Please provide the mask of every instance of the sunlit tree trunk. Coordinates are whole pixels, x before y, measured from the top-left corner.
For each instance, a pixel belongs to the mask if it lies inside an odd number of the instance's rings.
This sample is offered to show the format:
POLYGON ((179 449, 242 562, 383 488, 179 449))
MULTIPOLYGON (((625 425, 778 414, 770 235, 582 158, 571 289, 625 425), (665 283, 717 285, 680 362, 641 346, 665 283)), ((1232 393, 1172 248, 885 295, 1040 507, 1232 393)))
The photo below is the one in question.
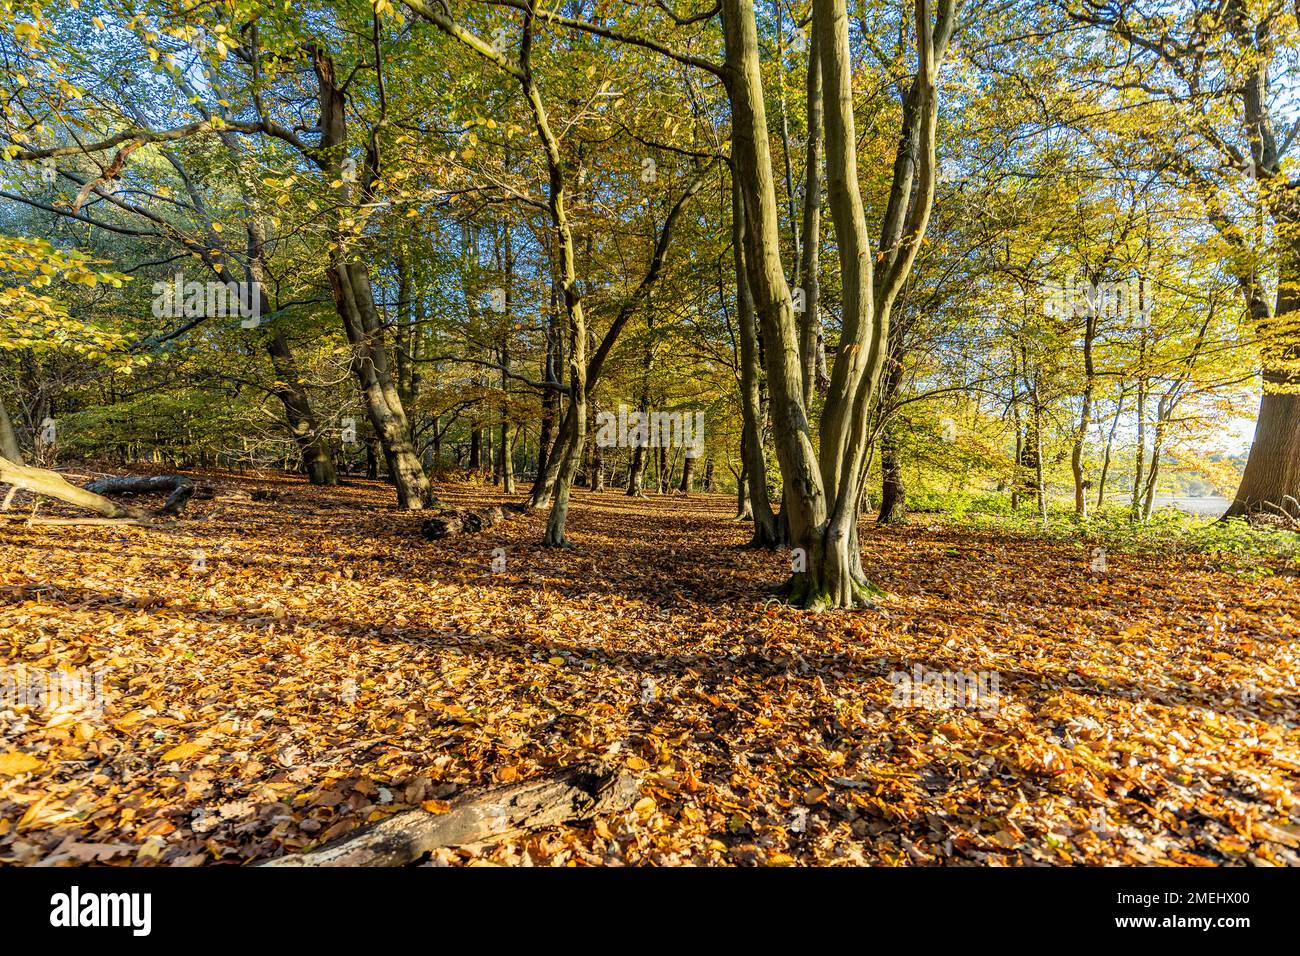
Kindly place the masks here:
POLYGON ((1092 420, 1094 383, 1096 375, 1093 352, 1093 347, 1097 329, 1097 318, 1096 309, 1090 306, 1086 318, 1083 342, 1085 374, 1084 386, 1080 401, 1080 412, 1071 447, 1071 467, 1074 485, 1075 511, 1079 518, 1087 519, 1088 505, 1084 463, 1084 456, 1088 431, 1092 420))
POLYGON ((12 422, 2 401, 0 401, 0 456, 17 465, 22 465, 24 460, 22 454, 12 422))
POLYGON ((1145 465, 1146 443, 1147 374, 1145 370, 1145 356, 1147 340, 1145 331, 1142 332, 1139 347, 1139 374, 1136 390, 1136 445, 1134 459, 1134 473, 1130 509, 1130 521, 1137 522, 1141 517, 1141 494, 1145 465))
MULTIPOLYGON (((822 194, 822 171, 823 115, 821 74, 817 32, 813 31, 809 45, 809 66, 806 77, 806 109, 808 132, 805 160, 805 187, 799 247, 800 261, 798 274, 805 307, 800 320, 800 355, 802 370, 803 398, 806 409, 811 409, 818 382, 820 333, 819 299, 820 295, 820 217, 822 194)), ((819 358, 824 364, 824 352, 819 358)))
MULTIPOLYGON (((366 266, 353 258, 352 241, 341 225, 336 225, 327 273, 336 307, 352 349, 352 366, 373 431, 381 446, 398 497, 399 507, 408 510, 422 510, 431 500, 431 488, 410 437, 410 427, 393 376, 393 371, 366 266)), ((342 172, 347 144, 346 97, 336 78, 333 60, 318 48, 314 55, 314 66, 318 82, 323 166, 326 178, 341 184, 335 188, 342 208, 352 204, 352 187, 342 172)), ((372 149, 368 152, 362 187, 362 195, 378 175, 376 152, 372 149)))
POLYGON ((732 182, 732 245, 736 276, 742 425, 741 453, 743 462, 742 487, 748 494, 738 517, 748 517, 754 521, 754 530, 749 547, 774 548, 780 543, 775 515, 771 506, 767 484, 767 468, 762 437, 763 414, 757 320, 749 284, 744 252, 745 212, 739 182, 733 171, 732 182))
POLYGON ((1104 449, 1102 465, 1099 476, 1096 506, 1099 510, 1105 505, 1105 489, 1110 468, 1114 439, 1123 410, 1125 397, 1125 392, 1121 390, 1108 432, 1104 449))
POLYGON ((937 119, 936 70, 954 25, 952 3, 941 0, 938 24, 931 24, 929 0, 916 3, 918 67, 905 107, 908 121, 918 124, 915 138, 905 131, 896 157, 893 187, 882 233, 884 268, 876 276, 859 182, 846 0, 815 0, 813 10, 823 91, 828 197, 839 257, 843 300, 842 337, 820 421, 820 449, 814 448, 804 400, 799 330, 780 257, 776 206, 753 6, 740 0, 722 0, 724 35, 733 132, 732 154, 745 208, 745 264, 756 311, 762 323, 775 446, 783 477, 783 508, 796 561, 788 589, 791 600, 809 607, 849 607, 870 602, 874 588, 863 578, 858 540, 858 509, 864 477, 869 413, 884 362, 890 310, 910 270, 928 222, 934 196, 934 135, 937 119))
MULTIPOLYGON (((1300 282, 1300 216, 1295 212, 1300 203, 1294 203, 1276 213, 1284 243, 1290 241, 1282 256, 1281 277, 1273 315, 1257 316, 1264 356, 1263 387, 1254 437, 1240 485, 1225 517, 1244 516, 1270 505, 1300 519, 1300 370, 1300 282)), ((1252 313, 1263 311, 1252 306, 1252 313)))

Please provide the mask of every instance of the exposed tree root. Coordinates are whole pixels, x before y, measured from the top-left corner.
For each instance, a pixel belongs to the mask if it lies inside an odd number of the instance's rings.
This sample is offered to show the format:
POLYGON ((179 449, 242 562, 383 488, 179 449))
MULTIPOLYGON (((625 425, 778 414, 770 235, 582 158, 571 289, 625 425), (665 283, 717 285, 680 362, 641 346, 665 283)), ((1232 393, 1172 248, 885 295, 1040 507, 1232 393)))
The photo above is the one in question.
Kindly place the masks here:
POLYGON ((819 581, 809 572, 795 572, 782 584, 773 589, 773 593, 792 606, 814 611, 842 609, 871 609, 876 607, 876 601, 887 593, 866 578, 855 574, 842 582, 840 587, 833 587, 827 582, 819 581))

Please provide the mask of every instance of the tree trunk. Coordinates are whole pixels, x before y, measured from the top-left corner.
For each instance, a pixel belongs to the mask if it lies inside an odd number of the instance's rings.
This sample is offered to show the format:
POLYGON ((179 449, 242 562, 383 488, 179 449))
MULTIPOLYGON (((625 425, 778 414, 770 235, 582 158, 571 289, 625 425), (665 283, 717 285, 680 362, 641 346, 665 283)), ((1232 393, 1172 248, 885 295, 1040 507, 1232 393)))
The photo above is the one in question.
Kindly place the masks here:
POLYGON ((13 426, 4 404, 0 400, 0 457, 6 458, 12 463, 19 465, 23 464, 23 458, 13 426))
MULTIPOLYGON (((311 484, 319 486, 337 485, 337 474, 330 441, 319 425, 288 340, 282 329, 276 327, 269 333, 265 345, 277 379, 272 391, 284 406, 287 424, 301 454, 304 468, 311 484)), ((248 258, 246 268, 247 280, 256 284, 260 316, 271 316, 274 310, 266 290, 265 229, 251 194, 251 182, 246 173, 245 150, 239 137, 228 131, 218 133, 238 171, 234 179, 239 185, 242 200, 249 213, 246 226, 248 258)), ((224 268, 216 274, 221 281, 229 280, 224 268)), ((208 264, 215 268, 218 262, 205 253, 208 264)))
POLYGON ((590 427, 593 434, 591 447, 589 488, 597 493, 605 490, 605 473, 604 450, 599 442, 594 439, 596 430, 594 424, 601 412, 600 403, 592 399, 591 406, 590 427))
POLYGON ((166 492, 168 496, 162 507, 154 512, 157 516, 173 517, 179 515, 195 492, 196 486, 192 480, 182 475, 166 475, 162 476, 129 476, 101 479, 86 484, 85 490, 98 495, 121 494, 156 494, 166 492))
POLYGON ((877 415, 887 416, 881 437, 881 505, 877 521, 886 524, 902 524, 906 522, 906 491, 902 471, 901 454, 902 450, 901 425, 895 412, 894 402, 902 388, 904 376, 903 355, 903 339, 901 327, 893 327, 890 331, 888 369, 883 380, 877 415))
POLYGON ((498 245, 499 257, 498 261, 504 275, 504 327, 501 331, 498 348, 501 370, 500 375, 501 397, 501 419, 497 452, 496 479, 501 483, 503 492, 510 495, 515 493, 515 484, 509 391, 511 360, 510 342, 514 308, 514 290, 515 256, 510 227, 506 226, 502 232, 501 240, 498 245))
POLYGON ((1241 482, 1233 503, 1223 517, 1241 517, 1271 505, 1300 520, 1300 375, 1295 370, 1300 357, 1300 235, 1300 194, 1294 181, 1289 184, 1279 175, 1282 182, 1272 186, 1272 213, 1280 241, 1285 244, 1281 252, 1280 279, 1272 316, 1252 302, 1252 312, 1263 321, 1263 389, 1254 437, 1241 482))
POLYGON ((358 263, 335 262, 329 272, 334 299, 353 350, 352 366, 371 425, 385 457, 390 477, 396 487, 399 507, 406 510, 422 510, 431 500, 431 489, 418 456, 410 440, 410 428, 391 376, 387 350, 382 340, 382 327, 375 311, 373 295, 364 266, 358 263))
MULTIPOLYGON (((559 391, 548 387, 542 394, 537 471, 530 493, 530 504, 534 509, 549 505, 553 492, 553 484, 548 486, 547 477, 555 447, 555 423, 559 419, 560 401, 559 391)), ((547 383, 559 383, 559 367, 563 358, 560 322, 559 283, 553 279, 550 283, 550 308, 548 324, 546 331, 546 351, 544 359, 543 381, 547 383)))
POLYGON ((806 408, 811 409, 818 380, 819 343, 821 326, 819 311, 819 266, 822 144, 823 130, 822 88, 818 34, 813 30, 809 46, 809 66, 806 77, 806 111, 808 130, 805 163, 805 189, 801 227, 799 277, 804 296, 805 309, 800 319, 800 357, 802 369, 803 400, 806 408))
POLYGON ((1098 481, 1098 490, 1096 504, 1098 510, 1102 509, 1104 505, 1105 488, 1110 467, 1114 439, 1123 409, 1125 393, 1121 390, 1116 406, 1115 412, 1108 433, 1103 456, 1103 462, 1098 481))
POLYGON ((1141 494, 1143 483, 1146 449, 1146 379, 1140 378, 1137 384, 1136 406, 1137 424, 1135 459, 1135 470, 1132 488, 1130 512, 1130 520, 1135 523, 1141 519, 1141 494))
POLYGON ((896 421, 887 425, 881 440, 880 452, 882 475, 881 489, 882 493, 878 522, 885 524, 902 524, 906 522, 906 489, 902 472, 900 456, 899 427, 896 421))
POLYGON ((693 480, 694 474, 695 458, 687 454, 684 460, 681 480, 679 490, 684 496, 689 496, 693 489, 693 480))
POLYGON ((293 436, 302 456, 304 468, 312 485, 332 486, 337 484, 337 476, 329 440, 319 426, 300 376, 291 348, 283 332, 277 329, 269 335, 266 345, 276 376, 275 393, 285 408, 287 420, 293 436))
POLYGON ((509 368, 510 356, 508 350, 503 346, 500 351, 503 369, 501 383, 503 392, 502 409, 502 421, 499 427, 499 437, 497 463, 497 471, 505 494, 513 495, 516 491, 514 467, 514 453, 511 424, 509 417, 508 380, 504 370, 509 368))
POLYGON ((1038 496, 1037 500, 1042 526, 1046 531, 1049 521, 1048 505, 1044 469, 1044 460, 1042 442, 1042 426, 1041 407, 1038 402, 1037 389, 1035 389, 1034 422, 1035 448, 1035 480, 1038 496))
MULTIPOLYGON (((336 222, 333 228, 334 249, 326 268, 335 304, 352 349, 352 369, 375 434, 382 447, 401 509, 422 510, 431 499, 431 489, 411 440, 411 429, 393 378, 392 369, 366 266, 349 258, 354 254, 344 224, 336 222)), ((318 47, 313 54, 319 97, 321 138, 320 146, 326 178, 336 183, 340 211, 353 204, 352 187, 343 175, 342 165, 347 144, 346 95, 337 82, 333 60, 318 47)), ((377 175, 377 151, 369 150, 362 179, 362 198, 377 175)))
MULTIPOLYGON (((1142 496, 1141 515, 1143 522, 1149 520, 1153 507, 1160 467, 1160 457, 1162 453, 1166 427, 1162 407, 1157 414, 1157 420, 1154 427, 1150 464, 1142 496)), ((1163 399, 1160 404, 1164 405, 1163 399)))
POLYGON ((481 470, 482 466, 482 431, 476 424, 471 427, 469 450, 469 454, 467 466, 471 472, 477 472, 481 470))
POLYGON ((1266 369, 1255 434, 1241 482, 1234 499, 1224 517, 1243 517, 1272 505, 1299 519, 1300 507, 1295 504, 1300 498, 1300 394, 1277 392, 1278 387, 1294 388, 1296 384, 1284 373, 1266 369))
MULTIPOLYGON (((643 484, 648 455, 646 444, 638 439, 632 449, 626 494, 632 497, 639 497, 643 495, 643 484)), ((638 409, 643 421, 648 413, 648 392, 643 389, 638 409)))
POLYGON ((587 411, 586 323, 577 281, 573 238, 566 210, 566 193, 559 144, 550 127, 530 70, 524 69, 525 93, 532 106, 536 129, 545 146, 550 187, 548 205, 557 240, 562 295, 568 335, 569 392, 568 425, 571 437, 559 469, 543 544, 551 547, 567 545, 566 528, 571 486, 580 461, 585 438, 587 411))
POLYGON ((500 425, 500 449, 499 458, 502 470, 502 489, 505 494, 512 495, 516 493, 516 479, 514 467, 514 441, 515 431, 507 420, 500 425))
POLYGON ((1040 448, 1036 426, 1037 414, 1032 408, 1024 429, 1023 438, 1020 443, 1020 454, 1017 481, 1020 500, 1029 499, 1036 508, 1040 490, 1039 476, 1041 473, 1040 448))
POLYGON ((764 416, 761 383, 761 365, 757 320, 748 277, 744 246, 746 229, 745 210, 740 183, 733 168, 732 175, 732 241, 737 290, 737 317, 739 344, 742 423, 741 454, 743 464, 741 490, 748 493, 737 517, 754 520, 753 535, 748 545, 752 548, 776 548, 781 541, 767 486, 767 470, 762 435, 764 416))
POLYGON ((748 481, 746 473, 743 469, 737 477, 737 512, 734 520, 752 520, 752 507, 748 492, 748 481))
POLYGON ((1085 371, 1085 382, 1080 404, 1080 415, 1071 449, 1071 466, 1074 485, 1075 511, 1079 518, 1086 519, 1088 510, 1087 492, 1084 468, 1084 454, 1088 430, 1091 423, 1095 369, 1093 355, 1093 345, 1097 329, 1097 310, 1090 302, 1085 325, 1083 347, 1085 371))
POLYGON ((144 511, 130 506, 120 505, 103 496, 71 484, 55 471, 25 466, 0 455, 0 484, 8 484, 36 495, 51 497, 94 512, 106 518, 143 519, 147 516, 144 511))

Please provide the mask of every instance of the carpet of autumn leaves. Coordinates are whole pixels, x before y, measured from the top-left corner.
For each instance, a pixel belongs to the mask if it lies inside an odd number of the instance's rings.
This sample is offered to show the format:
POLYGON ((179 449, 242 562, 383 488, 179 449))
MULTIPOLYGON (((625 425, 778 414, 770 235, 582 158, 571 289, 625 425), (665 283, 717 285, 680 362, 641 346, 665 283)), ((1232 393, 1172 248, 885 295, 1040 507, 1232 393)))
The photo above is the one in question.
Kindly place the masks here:
MULTIPOLYGON (((1300 731, 1296 728, 1300 588, 1289 575, 1242 580, 1196 557, 1110 556, 1106 574, 1092 572, 1087 541, 1068 546, 923 522, 896 530, 864 525, 865 565, 888 594, 877 611, 812 614, 782 606, 764 591, 785 578, 791 556, 743 549, 749 527, 731 520, 734 502, 721 496, 631 498, 578 491, 570 518, 573 551, 539 547, 544 515, 520 515, 481 534, 430 543, 419 536, 420 515, 398 513, 379 482, 319 491, 296 480, 212 473, 215 497, 194 502, 173 528, 0 525, 0 652, 9 673, 64 668, 104 673, 103 709, 0 708, 0 863, 234 864, 295 852, 412 805, 436 812, 462 786, 528 778, 591 756, 604 756, 642 773, 642 797, 631 811, 584 826, 440 852, 431 864, 463 864, 1294 864, 1300 862, 1300 731), (996 674, 997 706, 941 709, 896 705, 890 675, 918 670, 996 674)), ((504 502, 493 490, 462 484, 437 489, 448 508, 504 502)))

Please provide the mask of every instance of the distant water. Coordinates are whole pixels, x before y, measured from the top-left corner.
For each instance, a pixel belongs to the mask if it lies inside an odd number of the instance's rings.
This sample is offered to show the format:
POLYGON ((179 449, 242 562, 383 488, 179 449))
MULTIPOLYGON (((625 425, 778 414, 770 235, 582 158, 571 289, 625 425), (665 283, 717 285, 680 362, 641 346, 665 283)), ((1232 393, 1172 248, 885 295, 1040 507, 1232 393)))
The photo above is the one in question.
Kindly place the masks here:
MULTIPOLYGON (((1170 506, 1190 514, 1208 517, 1220 517, 1232 502, 1228 499, 1220 496, 1181 496, 1157 495, 1154 502, 1153 511, 1170 506)), ((1127 505, 1131 499, 1126 495, 1107 495, 1107 503, 1111 505, 1127 505)))
POLYGON ((1187 497, 1175 496, 1158 496, 1154 499, 1154 509, 1171 506, 1191 514, 1214 517, 1221 516, 1231 503, 1229 499, 1219 496, 1187 497))

